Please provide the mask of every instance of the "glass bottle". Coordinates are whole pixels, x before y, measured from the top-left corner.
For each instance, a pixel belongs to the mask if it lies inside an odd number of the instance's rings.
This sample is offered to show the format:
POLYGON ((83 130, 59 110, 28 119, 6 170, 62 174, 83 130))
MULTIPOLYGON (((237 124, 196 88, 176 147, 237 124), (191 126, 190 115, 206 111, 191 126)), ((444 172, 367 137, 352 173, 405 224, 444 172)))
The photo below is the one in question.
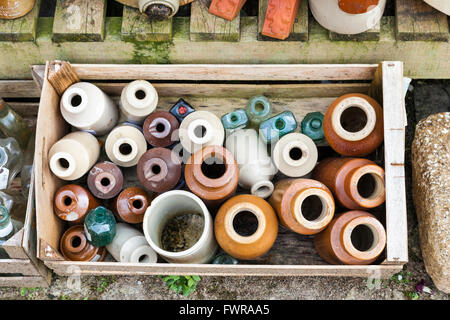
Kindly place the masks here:
POLYGON ((260 123, 265 120, 269 118, 272 113, 272 105, 270 101, 267 97, 259 95, 261 96, 255 96, 250 99, 247 104, 246 111, 249 121, 250 126, 257 129, 260 123))
POLYGON ((6 136, 10 137, 14 137, 17 141, 22 149, 26 148, 32 132, 25 120, 19 115, 0 97, 0 129, 6 136))
POLYGON ((34 160, 35 142, 35 136, 33 133, 30 139, 26 150, 23 157, 22 168, 20 172, 21 183, 22 189, 22 193, 27 199, 29 192, 33 167, 34 160))
POLYGON ((325 140, 323 129, 323 123, 324 115, 320 112, 314 112, 306 114, 306 115, 301 122, 301 132, 311 138, 314 142, 318 143, 325 140))
POLYGON ((14 190, 4 190, 0 192, 0 206, 4 206, 7 209, 10 216, 16 224, 23 224, 25 220, 26 211, 27 207, 27 199, 23 196, 21 192, 14 190))
POLYGON ((14 226, 10 217, 8 209, 4 206, 0 204, 0 259, 8 259, 9 257, 5 250, 3 248, 3 244, 15 234, 16 230, 15 226, 14 226))
POLYGON ((0 191, 8 188, 11 182, 21 170, 22 162, 23 161, 21 148, 15 138, 11 137, 7 137, 9 138, 0 139, 0 191))
POLYGON ((244 128, 247 126, 248 122, 248 117, 244 109, 237 109, 222 116, 221 120, 225 130, 232 130, 244 128))
POLYGON ((294 131, 297 127, 297 122, 294 115, 291 111, 285 111, 270 118, 260 123, 260 136, 264 142, 268 144, 273 142, 277 142, 280 138, 289 133, 294 131))

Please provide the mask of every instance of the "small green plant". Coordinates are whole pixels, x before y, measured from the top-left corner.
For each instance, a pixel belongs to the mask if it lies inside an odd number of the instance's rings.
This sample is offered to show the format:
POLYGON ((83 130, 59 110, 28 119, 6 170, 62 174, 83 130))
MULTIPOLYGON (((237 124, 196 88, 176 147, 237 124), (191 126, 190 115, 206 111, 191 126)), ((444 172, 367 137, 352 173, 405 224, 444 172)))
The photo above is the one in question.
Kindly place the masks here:
POLYGON ((419 298, 419 294, 415 291, 404 291, 405 296, 409 299, 412 300, 418 300, 419 298))
POLYGON ((401 271, 392 276, 391 281, 395 282, 395 283, 404 285, 410 283, 411 279, 411 272, 407 272, 401 271))
POLYGON ((166 285, 169 289, 174 291, 179 294, 183 294, 186 297, 195 291, 198 283, 201 279, 199 276, 161 276, 162 280, 166 283, 166 285))
POLYGON ((27 300, 31 300, 35 298, 36 297, 38 292, 41 289, 39 288, 20 288, 20 295, 27 298, 27 300))
POLYGON ((99 293, 103 293, 109 285, 116 281, 114 277, 103 277, 99 280, 101 281, 97 288, 97 292, 99 293))

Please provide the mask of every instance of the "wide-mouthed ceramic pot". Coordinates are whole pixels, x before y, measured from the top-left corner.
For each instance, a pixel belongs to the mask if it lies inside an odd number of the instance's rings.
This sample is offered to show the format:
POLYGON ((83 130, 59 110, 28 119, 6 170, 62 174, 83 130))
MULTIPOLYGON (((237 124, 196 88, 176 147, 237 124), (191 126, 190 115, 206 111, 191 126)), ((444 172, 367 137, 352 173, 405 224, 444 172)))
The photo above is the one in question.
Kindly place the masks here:
POLYGON ((30 12, 34 6, 36 0, 0 0, 0 19, 15 19, 23 16, 30 12))
POLYGON ((157 20, 162 20, 173 16, 178 12, 179 6, 183 6, 195 0, 116 0, 118 2, 128 6, 137 8, 143 13, 149 16, 149 18, 157 20))
POLYGON ((438 10, 446 14, 446 15, 450 15, 450 1, 448 0, 424 0, 426 3, 438 10))

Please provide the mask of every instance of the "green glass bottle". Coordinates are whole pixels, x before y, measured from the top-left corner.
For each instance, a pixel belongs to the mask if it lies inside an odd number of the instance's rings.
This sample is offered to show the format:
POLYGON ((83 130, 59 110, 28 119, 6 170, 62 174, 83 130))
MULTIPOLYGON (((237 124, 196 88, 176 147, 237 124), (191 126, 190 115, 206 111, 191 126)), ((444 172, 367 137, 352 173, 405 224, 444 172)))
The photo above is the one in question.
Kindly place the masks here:
POLYGON ((109 210, 102 206, 96 208, 89 211, 85 218, 84 225, 85 232, 88 242, 97 247, 103 247, 111 243, 116 233, 116 222, 113 213, 109 210))
POLYGON ((3 248, 3 244, 15 234, 16 230, 15 226, 14 226, 10 217, 8 209, 4 206, 0 204, 0 259, 5 259, 9 258, 8 254, 6 252, 3 248))
POLYGON ((231 256, 225 253, 220 253, 214 258, 213 263, 214 264, 238 264, 238 260, 231 256))
POLYGON ((245 110, 243 109, 238 109, 233 111, 222 116, 221 119, 223 125, 225 130, 234 130, 244 128, 247 126, 249 120, 245 110))
POLYGON ((6 136, 10 137, 14 137, 17 141, 22 149, 25 150, 28 144, 28 142, 32 133, 31 130, 25 120, 19 115, 9 106, 6 103, 1 97, 0 100, 0 129, 6 136))
POLYGON ((267 144, 278 141, 281 137, 289 133, 294 131, 297 127, 297 122, 293 113, 289 111, 285 111, 270 118, 264 121, 260 125, 260 135, 262 140, 267 144))
POLYGON ((314 142, 318 143, 325 140, 323 129, 323 123, 324 115, 319 112, 313 112, 307 114, 301 122, 301 132, 311 138, 314 142))
POLYGON ((272 105, 268 98, 264 96, 260 95, 261 96, 255 96, 250 99, 247 104, 246 111, 249 121, 250 127, 258 128, 261 122, 269 118, 272 113, 272 105))

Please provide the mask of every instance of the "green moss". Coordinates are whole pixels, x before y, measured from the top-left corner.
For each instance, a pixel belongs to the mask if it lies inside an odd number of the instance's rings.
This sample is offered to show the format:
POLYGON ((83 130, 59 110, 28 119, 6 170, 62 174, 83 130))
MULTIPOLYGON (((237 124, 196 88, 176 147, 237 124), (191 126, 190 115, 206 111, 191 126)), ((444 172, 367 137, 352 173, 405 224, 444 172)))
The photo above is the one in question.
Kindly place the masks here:
POLYGON ((137 64, 167 64, 171 63, 170 58, 170 52, 173 45, 172 41, 162 42, 140 41, 129 41, 132 42, 134 47, 133 52, 133 56, 131 62, 137 64))

